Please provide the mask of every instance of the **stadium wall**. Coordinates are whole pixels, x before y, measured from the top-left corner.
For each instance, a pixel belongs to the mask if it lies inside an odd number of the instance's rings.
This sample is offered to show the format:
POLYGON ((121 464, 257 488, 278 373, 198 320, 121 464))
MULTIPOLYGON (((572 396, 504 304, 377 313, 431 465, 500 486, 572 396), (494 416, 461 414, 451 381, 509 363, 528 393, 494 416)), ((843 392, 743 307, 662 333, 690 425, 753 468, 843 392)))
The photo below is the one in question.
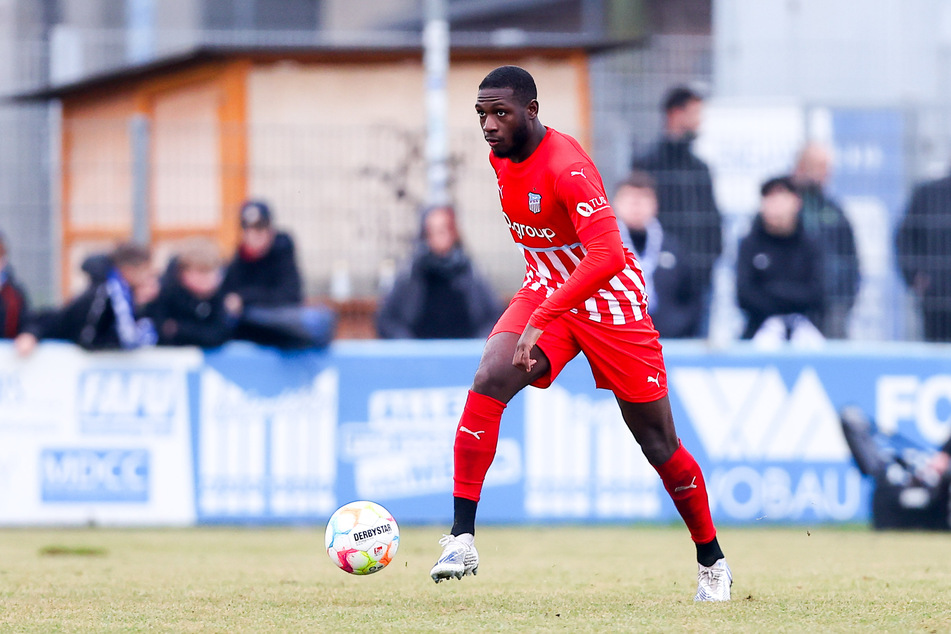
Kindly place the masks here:
MULTIPOLYGON (((338 505, 357 498, 381 502, 403 523, 449 522, 451 511, 452 444, 455 426, 481 351, 481 342, 336 342, 329 351, 282 353, 236 342, 216 351, 168 349, 115 353, 87 353, 67 344, 45 343, 30 360, 18 360, 9 344, 0 344, 0 525, 76 525, 321 524, 338 505)), ((855 404, 874 416, 881 429, 901 433, 909 442, 934 446, 951 434, 951 357, 943 347, 879 346, 873 351, 831 346, 821 352, 760 352, 741 347, 718 351, 696 343, 669 342, 666 347, 671 401, 681 438, 705 469, 715 519, 722 524, 802 524, 868 521, 870 485, 855 468, 839 428, 838 409, 855 404)), ((611 395, 595 388, 585 363, 577 360, 549 390, 527 389, 509 404, 480 510, 482 521, 501 523, 603 522, 676 522, 676 511, 622 423, 611 395)))

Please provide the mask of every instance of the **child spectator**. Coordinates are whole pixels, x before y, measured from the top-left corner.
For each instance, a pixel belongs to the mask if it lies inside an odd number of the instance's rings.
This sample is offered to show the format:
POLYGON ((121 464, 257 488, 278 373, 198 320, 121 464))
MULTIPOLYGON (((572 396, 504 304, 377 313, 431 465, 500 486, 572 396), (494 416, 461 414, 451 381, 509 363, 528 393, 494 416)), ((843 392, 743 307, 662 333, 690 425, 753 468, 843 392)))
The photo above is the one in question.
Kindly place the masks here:
POLYGON ((157 298, 149 307, 148 311, 155 323, 159 336, 159 345, 185 346, 189 345, 209 348, 221 346, 230 339, 233 329, 233 321, 226 312, 221 288, 223 263, 217 246, 209 240, 199 238, 187 242, 172 259, 161 281, 161 289, 157 298))
POLYGON ((143 315, 143 307, 157 297, 158 282, 151 265, 151 256, 147 247, 130 243, 124 243, 117 246, 111 254, 90 256, 81 266, 91 282, 86 290, 61 308, 42 312, 30 321, 16 340, 15 344, 19 353, 24 356, 30 354, 40 339, 58 339, 70 341, 90 350, 115 349, 132 349, 156 344, 157 336, 152 321, 143 315))
POLYGON ((0 233, 0 338, 7 339, 13 339, 21 332, 27 317, 29 305, 25 290, 16 279, 7 257, 7 250, 5 237, 0 233))

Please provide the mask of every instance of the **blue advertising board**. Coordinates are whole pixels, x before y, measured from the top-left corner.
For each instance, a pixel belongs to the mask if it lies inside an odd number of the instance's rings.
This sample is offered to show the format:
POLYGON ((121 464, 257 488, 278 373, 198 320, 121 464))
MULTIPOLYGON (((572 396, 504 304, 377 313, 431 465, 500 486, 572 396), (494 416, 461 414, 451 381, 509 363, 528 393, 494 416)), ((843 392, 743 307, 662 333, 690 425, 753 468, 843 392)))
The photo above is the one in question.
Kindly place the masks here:
MULTIPOLYGON (((336 344, 330 352, 285 354, 254 348, 209 353, 193 385, 197 393, 193 410, 197 516, 199 522, 321 522, 339 505, 358 498, 381 502, 403 522, 449 522, 451 515, 453 436, 481 350, 481 342, 459 342, 357 342, 336 344)), ((704 468, 715 521, 723 523, 798 523, 867 521, 870 485, 855 468, 840 429, 838 411, 847 404, 861 407, 883 427, 924 445, 935 445, 951 434, 951 361, 941 348, 880 347, 875 353, 831 345, 825 353, 761 353, 741 346, 715 353, 698 344, 666 345, 671 403, 681 440, 704 468)), ((481 522, 620 521, 677 521, 676 511, 621 419, 612 394, 595 388, 586 362, 579 357, 548 390, 527 389, 510 402, 504 414, 496 459, 490 469, 480 506, 481 522)))
MULTIPOLYGON (((453 438, 483 346, 479 341, 412 342, 337 342, 327 351, 286 353, 237 342, 206 353, 191 349, 92 354, 65 344, 46 344, 27 362, 17 359, 11 346, 0 346, 0 497, 0 523, 21 525, 95 522, 116 525, 219 523, 322 524, 338 506, 356 499, 370 499, 387 507, 401 523, 450 523, 452 514, 453 438)), ((820 352, 760 352, 741 344, 717 351, 697 342, 669 342, 665 344, 670 400, 679 435, 704 470, 714 520, 721 524, 802 524, 868 521, 871 483, 858 472, 840 429, 839 411, 853 405, 867 412, 884 432, 900 434, 906 443, 933 448, 951 436, 951 348, 939 345, 877 344, 874 350, 831 342, 820 352)), ((621 418, 612 394, 595 388, 587 362, 581 356, 568 365, 549 390, 527 388, 508 404, 503 417, 497 453, 484 487, 479 516, 482 523, 605 522, 678 522, 677 512, 621 418)))

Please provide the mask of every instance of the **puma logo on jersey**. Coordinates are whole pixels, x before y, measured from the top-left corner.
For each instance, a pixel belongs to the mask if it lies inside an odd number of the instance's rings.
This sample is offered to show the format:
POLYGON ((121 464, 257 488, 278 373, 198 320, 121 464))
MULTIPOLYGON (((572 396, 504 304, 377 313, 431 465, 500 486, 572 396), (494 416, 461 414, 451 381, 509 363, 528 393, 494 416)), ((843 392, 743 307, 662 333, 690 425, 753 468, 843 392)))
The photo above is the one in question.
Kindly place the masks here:
POLYGON ((675 487, 674 490, 675 493, 698 488, 696 484, 695 485, 696 476, 694 476, 689 485, 675 487))
POLYGON ((648 383, 654 382, 652 383, 654 383, 660 387, 659 378, 659 371, 656 376, 648 376, 646 379, 648 383))
POLYGON ((580 169, 582 170, 576 171, 571 171, 569 175, 574 176, 579 175, 586 179, 587 179, 586 175, 584 173, 584 168, 580 169))
POLYGON ((464 432, 474 436, 477 440, 481 440, 480 434, 484 433, 484 430, 474 431, 470 430, 466 427, 460 425, 459 430, 460 432, 464 432))

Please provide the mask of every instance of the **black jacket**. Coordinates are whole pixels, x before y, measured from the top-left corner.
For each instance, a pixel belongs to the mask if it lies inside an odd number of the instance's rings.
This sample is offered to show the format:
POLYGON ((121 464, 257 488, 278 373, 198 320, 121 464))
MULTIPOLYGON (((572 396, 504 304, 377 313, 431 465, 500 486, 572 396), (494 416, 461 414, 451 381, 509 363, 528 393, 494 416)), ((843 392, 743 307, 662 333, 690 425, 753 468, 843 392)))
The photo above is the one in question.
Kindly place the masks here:
POLYGON ((667 232, 677 236, 684 250, 688 266, 694 273, 697 283, 703 288, 710 288, 712 268, 722 249, 721 216, 715 201, 712 180, 708 166, 691 152, 692 139, 676 140, 664 137, 647 154, 633 161, 632 168, 648 172, 655 178, 659 220, 667 232))
POLYGON ((820 322, 823 308, 823 292, 821 251, 814 241, 805 233, 801 221, 793 235, 782 237, 771 235, 765 231, 761 217, 757 214, 747 236, 742 239, 739 245, 736 268, 737 295, 739 307, 746 312, 748 319, 743 338, 750 338, 769 316, 796 313, 804 314, 815 324, 820 322))
POLYGON ((852 227, 841 207, 817 186, 801 188, 802 207, 801 216, 805 230, 822 249, 824 266, 823 279, 827 305, 833 302, 843 304, 848 308, 852 307, 859 289, 860 279, 859 261, 852 227))
POLYGON ((487 336, 502 311, 502 307, 489 286, 474 270, 471 262, 461 248, 457 247, 446 256, 438 257, 420 245, 409 267, 398 276, 392 288, 382 301, 376 320, 379 336, 387 339, 410 338, 415 339, 470 338, 487 336))
POLYGON ((0 338, 13 338, 22 331, 29 318, 29 301, 25 290, 16 278, 11 267, 6 266, 6 279, 0 287, 0 338))
POLYGON ((179 282, 178 263, 173 258, 161 280, 161 289, 157 298, 147 307, 146 312, 153 320, 159 336, 159 345, 188 346, 188 345, 209 348, 221 346, 231 338, 234 324, 225 310, 223 300, 224 295, 221 289, 208 299, 199 299, 179 282))
MULTIPOLYGON (((699 328, 702 316, 702 290, 696 283, 687 266, 685 255, 677 237, 665 232, 662 237, 653 271, 651 287, 652 292, 648 298, 648 311, 654 325, 662 338, 683 338, 694 337, 699 328)), ((642 253, 646 245, 646 234, 629 230, 626 226, 622 235, 627 246, 634 247, 634 253, 642 253)), ((639 261, 646 276, 648 274, 646 257, 639 261)))
MULTIPOLYGON (((39 339, 57 339, 70 341, 90 350, 116 349, 121 347, 119 335, 116 326, 116 318, 106 286, 107 279, 114 266, 109 255, 94 255, 86 259, 82 265, 82 270, 89 276, 89 285, 85 291, 71 300, 64 307, 37 312, 23 330, 33 334, 39 339)), ((137 307, 136 317, 140 316, 137 307)))
POLYGON ((271 249, 259 259, 251 260, 244 257, 239 249, 227 268, 222 286, 223 294, 234 292, 241 297, 245 306, 272 307, 298 304, 302 303, 302 283, 295 257, 295 248, 292 238, 286 233, 278 232, 275 237, 271 249))
POLYGON ((915 188, 905 216, 896 233, 896 246, 898 265, 907 283, 911 286, 918 275, 929 278, 922 290, 926 309, 931 302, 936 305, 946 301, 951 303, 951 175, 944 178, 922 184, 915 188))

